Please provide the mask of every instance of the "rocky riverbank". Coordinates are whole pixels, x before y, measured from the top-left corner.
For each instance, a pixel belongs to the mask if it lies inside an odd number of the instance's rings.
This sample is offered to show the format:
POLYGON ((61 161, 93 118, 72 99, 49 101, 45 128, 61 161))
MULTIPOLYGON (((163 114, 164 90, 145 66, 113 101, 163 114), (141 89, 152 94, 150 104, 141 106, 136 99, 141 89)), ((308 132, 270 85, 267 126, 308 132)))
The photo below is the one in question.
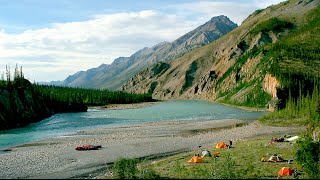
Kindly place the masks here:
POLYGON ((135 158, 150 156, 158 156, 167 153, 179 152, 196 150, 200 144, 204 148, 212 147, 218 142, 231 140, 236 142, 238 140, 264 134, 270 134, 270 136, 276 133, 292 133, 298 131, 304 128, 282 127, 274 127, 261 125, 256 122, 250 123, 241 120, 233 119, 226 120, 186 121, 171 121, 139 124, 128 126, 109 127, 77 132, 75 134, 48 139, 33 143, 15 147, 5 153, 0 155, 0 178, 71 178, 82 177, 93 178, 93 172, 106 173, 107 169, 107 165, 115 161, 118 157, 135 158), (75 146, 89 144, 102 145, 102 149, 89 151, 76 151, 75 146))

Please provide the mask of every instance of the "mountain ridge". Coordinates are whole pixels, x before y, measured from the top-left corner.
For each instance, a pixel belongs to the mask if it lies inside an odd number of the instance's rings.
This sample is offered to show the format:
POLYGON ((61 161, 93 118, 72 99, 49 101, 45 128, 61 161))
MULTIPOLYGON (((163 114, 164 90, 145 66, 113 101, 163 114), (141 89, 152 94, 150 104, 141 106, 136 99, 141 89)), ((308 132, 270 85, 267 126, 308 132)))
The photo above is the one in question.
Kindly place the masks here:
POLYGON ((181 56, 195 49, 211 42, 237 27, 238 26, 227 17, 222 15, 220 16, 214 17, 204 24, 189 32, 172 42, 161 42, 149 48, 147 47, 140 49, 129 57, 120 57, 114 60, 115 61, 108 66, 103 68, 93 68, 86 71, 76 73, 67 77, 60 85, 66 86, 77 87, 109 89, 114 90, 119 90, 124 83, 144 68, 154 64, 160 61, 169 61, 181 56))
MULTIPOLYGON (((141 72, 129 80, 122 88, 122 90, 134 93, 151 92, 156 99, 201 99, 224 102, 231 104, 250 106, 256 106, 272 110, 276 107, 282 93, 287 94, 289 89, 281 82, 281 78, 272 70, 278 62, 274 58, 282 58, 271 53, 270 49, 278 50, 272 46, 279 42, 305 26, 311 21, 307 17, 314 9, 319 8, 319 1, 305 0, 291 0, 274 5, 262 10, 258 10, 253 13, 237 28, 213 42, 203 47, 197 49, 171 62, 163 64, 158 64, 141 72), (156 66, 161 67, 170 67, 159 70, 155 73, 154 69, 156 66)), ((313 38, 300 40, 306 44, 312 43, 313 38)), ((316 68, 304 63, 311 70, 317 71, 316 68)), ((318 37, 316 32, 313 36, 318 37)), ((284 64, 287 60, 280 63, 284 64)), ((314 30, 319 27, 313 27, 314 30)))

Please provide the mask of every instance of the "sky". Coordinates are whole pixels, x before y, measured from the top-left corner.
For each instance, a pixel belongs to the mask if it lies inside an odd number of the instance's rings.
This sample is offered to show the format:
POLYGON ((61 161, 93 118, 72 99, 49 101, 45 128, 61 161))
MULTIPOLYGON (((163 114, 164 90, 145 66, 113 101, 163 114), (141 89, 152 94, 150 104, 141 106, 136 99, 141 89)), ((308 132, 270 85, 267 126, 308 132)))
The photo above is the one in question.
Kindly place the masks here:
POLYGON ((97 67, 102 64, 110 64, 118 57, 128 57, 137 51, 145 47, 151 47, 163 41, 171 42, 208 21, 214 16, 225 15, 240 26, 243 20, 256 10, 265 8, 271 5, 277 4, 285 0, 166 0, 50 0, 0 0, 1 4, 0 9, 0 74, 4 73, 6 65, 10 66, 12 73, 16 65, 22 66, 25 77, 33 82, 62 80, 79 71, 97 67))

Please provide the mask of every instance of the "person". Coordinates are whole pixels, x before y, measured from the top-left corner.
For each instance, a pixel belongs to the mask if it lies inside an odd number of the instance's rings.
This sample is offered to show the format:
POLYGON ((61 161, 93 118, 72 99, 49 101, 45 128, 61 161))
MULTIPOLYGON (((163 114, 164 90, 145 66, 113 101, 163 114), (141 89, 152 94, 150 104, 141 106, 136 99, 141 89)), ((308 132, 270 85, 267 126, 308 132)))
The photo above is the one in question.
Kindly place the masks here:
POLYGON ((232 142, 233 141, 229 140, 229 148, 233 147, 232 146, 232 142))

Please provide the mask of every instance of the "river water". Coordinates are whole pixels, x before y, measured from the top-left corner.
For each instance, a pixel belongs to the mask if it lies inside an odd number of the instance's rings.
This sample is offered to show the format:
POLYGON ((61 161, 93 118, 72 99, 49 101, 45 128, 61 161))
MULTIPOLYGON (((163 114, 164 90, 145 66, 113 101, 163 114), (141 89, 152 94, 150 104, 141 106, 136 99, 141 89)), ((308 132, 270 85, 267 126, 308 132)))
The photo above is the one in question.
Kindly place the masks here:
POLYGON ((234 119, 253 120, 267 112, 249 111, 233 107, 226 106, 212 102, 197 100, 180 100, 178 101, 166 101, 154 104, 154 105, 142 108, 132 109, 110 110, 99 110, 89 109, 88 112, 56 114, 37 123, 34 123, 22 128, 0 131, 0 151, 17 145, 33 142, 47 138, 57 137, 75 133, 78 131, 96 127, 128 125, 146 122, 164 121, 173 120, 198 121, 217 119, 234 119))

